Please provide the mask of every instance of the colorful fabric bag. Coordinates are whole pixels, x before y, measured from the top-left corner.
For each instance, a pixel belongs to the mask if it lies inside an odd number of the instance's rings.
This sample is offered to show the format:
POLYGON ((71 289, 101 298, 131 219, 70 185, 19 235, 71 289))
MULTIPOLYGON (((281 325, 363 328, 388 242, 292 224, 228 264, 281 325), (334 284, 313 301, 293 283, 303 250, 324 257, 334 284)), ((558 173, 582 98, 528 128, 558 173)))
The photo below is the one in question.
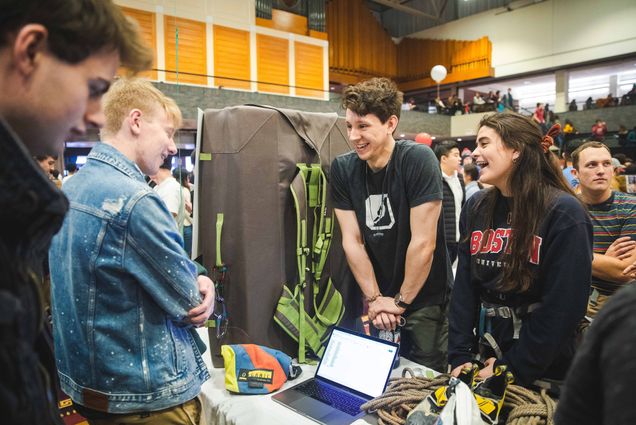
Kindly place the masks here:
POLYGON ((239 394, 266 394, 277 390, 288 380, 294 379, 300 375, 301 367, 292 364, 291 357, 280 351, 263 346, 252 344, 237 344, 235 345, 222 345, 221 352, 224 360, 225 374, 225 386, 228 391, 239 394))

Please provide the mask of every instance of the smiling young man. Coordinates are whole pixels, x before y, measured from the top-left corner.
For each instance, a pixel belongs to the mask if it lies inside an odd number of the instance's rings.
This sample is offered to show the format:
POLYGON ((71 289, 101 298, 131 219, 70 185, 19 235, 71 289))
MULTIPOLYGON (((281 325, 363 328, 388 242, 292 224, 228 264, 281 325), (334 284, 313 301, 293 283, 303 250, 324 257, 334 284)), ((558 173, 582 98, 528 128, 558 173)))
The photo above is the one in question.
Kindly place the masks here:
POLYGON ((402 96, 393 82, 385 78, 375 78, 344 89, 342 105, 346 110, 346 122, 349 140, 356 150, 336 158, 332 164, 331 173, 332 195, 335 212, 342 231, 343 247, 351 270, 369 306, 369 317, 377 329, 395 329, 402 316, 407 320, 402 332, 401 354, 417 362, 442 372, 446 372, 447 332, 447 304, 452 275, 447 257, 440 217, 442 193, 442 180, 439 165, 432 151, 426 146, 410 142, 394 140, 393 133, 398 125, 402 96))
POLYGON ((121 79, 116 82, 104 99, 105 124, 101 134, 102 142, 92 150, 77 177, 66 183, 64 189, 71 202, 71 208, 60 232, 54 237, 50 252, 54 337, 58 371, 62 388, 77 405, 77 409, 93 424, 197 424, 202 409, 197 397, 203 383, 209 376, 190 327, 203 325, 213 309, 214 289, 209 277, 196 276, 196 267, 182 248, 183 243, 175 222, 163 201, 145 182, 144 175, 155 175, 166 158, 177 153, 173 137, 181 122, 181 113, 173 100, 165 96, 147 81, 136 79, 121 79))
POLYGON ((0 323, 0 408, 3 424, 48 424, 61 422, 57 409, 55 382, 55 369, 49 328, 41 300, 48 298, 42 277, 45 260, 51 238, 59 229, 68 207, 68 201, 40 169, 32 157, 61 154, 68 136, 83 134, 87 128, 100 127, 104 121, 100 101, 121 63, 133 71, 145 70, 152 63, 152 54, 146 48, 137 29, 110 0, 2 0, 0 16, 0 208, 2 215, 0 230, 0 309, 2 316, 0 323))
POLYGON ((608 147, 600 142, 586 142, 572 153, 574 176, 579 179, 580 198, 588 207, 594 229, 594 257, 592 265, 592 286, 593 290, 588 307, 587 316, 593 318, 606 300, 618 289, 634 279, 633 274, 624 274, 623 270, 636 260, 636 197, 625 193, 612 191, 610 185, 614 171, 611 154, 608 147))

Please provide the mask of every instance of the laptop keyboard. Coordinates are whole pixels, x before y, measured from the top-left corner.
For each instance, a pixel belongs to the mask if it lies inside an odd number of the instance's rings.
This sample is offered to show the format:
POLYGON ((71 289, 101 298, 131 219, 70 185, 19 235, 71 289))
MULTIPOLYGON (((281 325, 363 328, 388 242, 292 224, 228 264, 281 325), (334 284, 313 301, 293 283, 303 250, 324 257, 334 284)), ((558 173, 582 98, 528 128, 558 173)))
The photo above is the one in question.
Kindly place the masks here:
POLYGON ((325 385, 321 385, 319 381, 312 379, 295 388, 310 397, 327 404, 335 408, 352 416, 354 416, 360 413, 360 406, 366 401, 359 398, 325 385))

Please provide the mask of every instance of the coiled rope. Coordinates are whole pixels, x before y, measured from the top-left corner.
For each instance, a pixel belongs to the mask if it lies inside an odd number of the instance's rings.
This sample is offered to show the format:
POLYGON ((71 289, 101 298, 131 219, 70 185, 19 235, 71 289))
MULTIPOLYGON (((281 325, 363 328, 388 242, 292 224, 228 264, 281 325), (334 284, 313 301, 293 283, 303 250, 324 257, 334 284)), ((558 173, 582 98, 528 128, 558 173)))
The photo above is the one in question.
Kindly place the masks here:
MULTIPOLYGON (((403 378, 395 378, 391 379, 384 394, 362 405, 361 409, 369 413, 377 413, 379 425, 405 425, 408 413, 430 394, 440 387, 447 385, 450 375, 442 374, 434 378, 427 378, 419 376, 410 368, 405 368, 402 374, 403 378)), ((553 419, 556 403, 544 390, 539 393, 517 385, 509 385, 507 390, 503 409, 499 419, 500 424, 506 418, 505 425, 554 425, 553 419)))

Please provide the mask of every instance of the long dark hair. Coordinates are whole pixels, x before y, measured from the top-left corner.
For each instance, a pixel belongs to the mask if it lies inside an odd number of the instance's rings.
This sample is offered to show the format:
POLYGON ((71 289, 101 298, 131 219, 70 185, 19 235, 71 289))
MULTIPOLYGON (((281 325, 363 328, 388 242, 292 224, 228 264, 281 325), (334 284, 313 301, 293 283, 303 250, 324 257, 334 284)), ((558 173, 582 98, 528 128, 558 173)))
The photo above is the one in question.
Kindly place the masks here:
MULTIPOLYGON (((504 145, 519 152, 518 158, 513 162, 509 180, 510 191, 514 194, 511 200, 511 234, 509 242, 509 254, 504 254, 505 263, 502 276, 497 289, 506 292, 525 292, 532 284, 532 275, 529 262, 534 236, 551 205, 560 192, 574 193, 565 179, 555 156, 548 149, 544 141, 544 136, 539 126, 529 118, 513 112, 505 112, 485 116, 479 124, 479 128, 485 126, 495 131, 501 138, 504 145)), ((480 201, 475 210, 485 211, 484 219, 492 227, 496 203, 501 195, 500 190, 493 186, 480 201)))

